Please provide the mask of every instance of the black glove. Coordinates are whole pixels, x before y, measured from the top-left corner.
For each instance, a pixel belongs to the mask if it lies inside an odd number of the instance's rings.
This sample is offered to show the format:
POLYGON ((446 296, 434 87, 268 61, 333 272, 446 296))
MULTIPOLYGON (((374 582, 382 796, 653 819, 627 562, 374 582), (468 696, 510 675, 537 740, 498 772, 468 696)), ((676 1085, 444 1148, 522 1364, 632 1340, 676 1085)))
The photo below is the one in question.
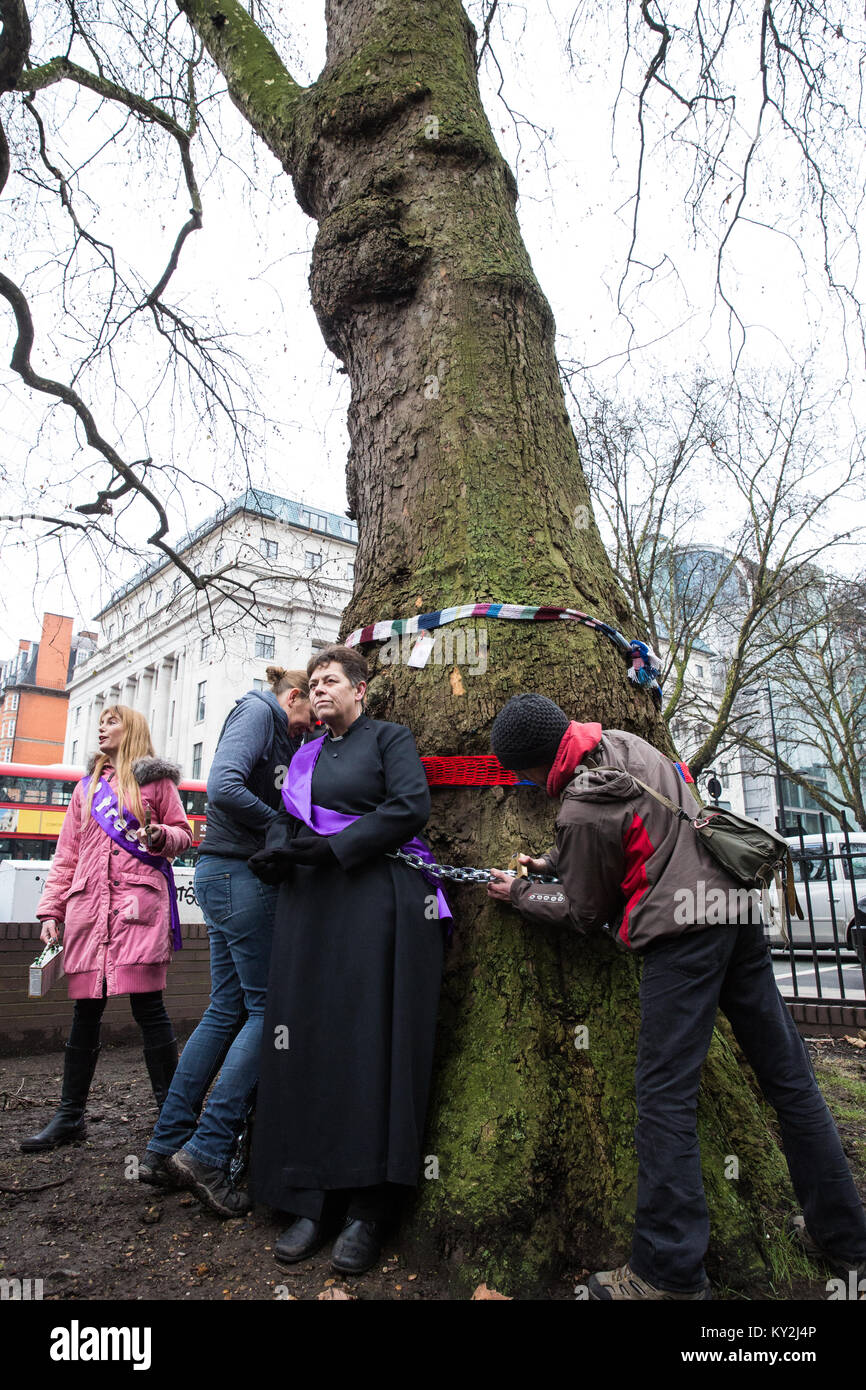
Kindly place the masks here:
POLYGON ((329 863, 333 864, 335 858, 332 847, 326 837, 315 835, 295 837, 287 847, 287 853, 293 862, 305 865, 320 865, 329 863))
POLYGON ((293 867, 292 859, 287 850, 261 850, 246 861, 252 873, 264 883, 270 886, 277 886, 289 878, 293 867))

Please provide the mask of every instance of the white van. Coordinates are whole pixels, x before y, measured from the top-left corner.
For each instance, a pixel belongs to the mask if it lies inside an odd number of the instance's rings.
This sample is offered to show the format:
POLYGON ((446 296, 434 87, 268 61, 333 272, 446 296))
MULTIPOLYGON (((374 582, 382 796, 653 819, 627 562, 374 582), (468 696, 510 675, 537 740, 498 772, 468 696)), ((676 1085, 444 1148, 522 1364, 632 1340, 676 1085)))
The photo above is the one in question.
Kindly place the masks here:
POLYGON ((787 840, 791 849, 797 895, 804 914, 804 921, 794 917, 791 922, 791 942, 796 945, 811 944, 812 938, 808 921, 810 907, 816 943, 850 946, 849 931, 857 900, 866 897, 866 836, 861 832, 849 832, 847 845, 845 835, 839 832, 831 832, 826 834, 826 853, 821 835, 805 835, 801 844, 799 837, 787 840), (846 847, 850 845, 851 857, 850 864, 846 847))

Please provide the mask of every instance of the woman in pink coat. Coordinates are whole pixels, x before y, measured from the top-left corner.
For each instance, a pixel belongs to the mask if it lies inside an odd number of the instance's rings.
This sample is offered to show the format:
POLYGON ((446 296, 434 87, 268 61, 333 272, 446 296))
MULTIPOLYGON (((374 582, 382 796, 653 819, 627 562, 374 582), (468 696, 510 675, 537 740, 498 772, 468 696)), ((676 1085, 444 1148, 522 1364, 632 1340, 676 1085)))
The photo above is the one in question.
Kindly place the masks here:
POLYGON ((161 869, 136 856, 133 849, 167 861, 188 849, 193 838, 177 789, 179 769, 155 757, 148 724, 143 716, 125 705, 105 708, 99 723, 99 752, 92 761, 91 776, 76 787, 64 819, 55 854, 37 911, 44 943, 56 940, 63 927, 63 957, 70 998, 75 1000, 72 1029, 65 1051, 62 1099, 56 1115, 40 1133, 20 1142, 24 1152, 48 1150, 85 1136, 84 1111, 98 1055, 101 1016, 108 996, 129 994, 133 1014, 143 1033, 145 1060, 158 1105, 163 1104, 177 1061, 177 1044, 162 998, 172 947, 170 888, 161 869), (114 824, 118 817, 125 818, 126 829, 114 824))

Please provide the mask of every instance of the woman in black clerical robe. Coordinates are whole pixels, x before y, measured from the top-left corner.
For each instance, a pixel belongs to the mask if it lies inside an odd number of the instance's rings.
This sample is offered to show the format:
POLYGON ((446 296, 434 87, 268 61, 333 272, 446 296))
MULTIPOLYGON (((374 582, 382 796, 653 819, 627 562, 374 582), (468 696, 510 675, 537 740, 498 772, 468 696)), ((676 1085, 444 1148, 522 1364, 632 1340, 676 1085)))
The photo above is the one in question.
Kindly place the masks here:
POLYGON ((308 666, 312 712, 329 727, 314 765, 308 798, 312 806, 358 818, 333 834, 318 834, 298 817, 283 812, 249 866, 271 882, 280 881, 263 1038, 250 1182, 254 1199, 297 1217, 275 1244, 275 1257, 288 1264, 305 1258, 326 1241, 340 1205, 345 1222, 330 1256, 335 1268, 358 1274, 378 1261, 384 1229, 401 1191, 418 1184, 443 955, 443 933, 436 891, 420 872, 387 855, 419 834, 430 812, 429 786, 410 731, 402 725, 370 719, 362 712, 368 667, 360 654, 339 645, 316 654, 308 666))

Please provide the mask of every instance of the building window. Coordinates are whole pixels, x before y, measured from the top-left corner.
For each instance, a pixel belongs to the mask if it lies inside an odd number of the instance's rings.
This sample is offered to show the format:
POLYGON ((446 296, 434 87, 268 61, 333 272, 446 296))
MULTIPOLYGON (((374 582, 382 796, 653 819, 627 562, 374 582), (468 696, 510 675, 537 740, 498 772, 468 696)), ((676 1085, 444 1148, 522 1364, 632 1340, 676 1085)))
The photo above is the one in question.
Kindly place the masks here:
POLYGON ((203 747, 202 743, 198 743, 193 746, 191 778, 195 780, 200 780, 201 776, 202 758, 202 753, 203 747))
POLYGON ((259 542, 259 550, 263 557, 269 560, 276 560, 278 553, 278 542, 263 538, 259 542))
POLYGON ((348 539, 357 541, 358 537, 358 528, 356 523, 352 521, 343 521, 341 524, 341 529, 344 536, 348 539))
POLYGON ((147 604, 145 599, 139 600, 138 611, 138 618, 140 619, 145 616, 147 604))
POLYGON ((75 708, 74 715, 74 725, 77 727, 80 721, 81 708, 80 706, 75 708))
POLYGON ((113 622, 108 625, 106 632, 106 639, 110 640, 113 638, 115 626, 113 622))
POLYGON ((76 740, 72 742, 71 753, 71 762, 74 766, 77 760, 78 748, 78 741, 76 740))
POLYGON ((346 565, 346 579, 350 580, 354 580, 355 574, 355 563, 350 561, 346 565))
POLYGON ((263 692, 265 688, 265 680, 258 678, 254 678, 253 683, 253 687, 256 691, 263 692))
POLYGON ((206 698, 206 680, 198 683, 197 689, 196 710, 195 722, 200 722, 205 718, 206 698))
POLYGON ((214 551, 213 564, 215 569, 221 564, 224 553, 224 548, 223 544, 219 544, 214 551))
POLYGON ((169 737, 173 736, 174 731, 175 711, 175 701, 172 700, 170 710, 169 737))
POLYGON ((19 696, 19 692, 13 692, 9 697, 9 709, 14 712, 18 710, 19 696))
POLYGON ((154 604, 155 608, 160 606, 162 602, 163 596, 163 589, 159 589, 154 592, 154 604))
POLYGON ((314 529, 327 532, 328 530, 328 520, 326 514, 319 513, 303 508, 299 508, 299 516, 301 525, 314 529))
POLYGON ((211 639, 209 635, 201 639, 200 646, 200 660, 203 662, 209 659, 210 652, 210 647, 211 639))
POLYGON ((172 597, 176 597, 180 591, 182 583, 182 576, 177 576, 172 583, 172 597))
POLYGON ((12 761, 12 748, 8 746, 2 750, 2 755, 0 755, 0 760, 7 763, 12 761))
POLYGON ((305 551, 305 569, 312 570, 322 565, 322 556, 321 552, 317 552, 305 551))
POLYGON ((273 659, 275 652, 275 639, 273 635, 262 633, 257 633, 255 640, 255 659, 273 659))
POLYGON ((702 679, 704 675, 704 669, 702 665, 698 664, 696 667, 697 676, 702 679))

